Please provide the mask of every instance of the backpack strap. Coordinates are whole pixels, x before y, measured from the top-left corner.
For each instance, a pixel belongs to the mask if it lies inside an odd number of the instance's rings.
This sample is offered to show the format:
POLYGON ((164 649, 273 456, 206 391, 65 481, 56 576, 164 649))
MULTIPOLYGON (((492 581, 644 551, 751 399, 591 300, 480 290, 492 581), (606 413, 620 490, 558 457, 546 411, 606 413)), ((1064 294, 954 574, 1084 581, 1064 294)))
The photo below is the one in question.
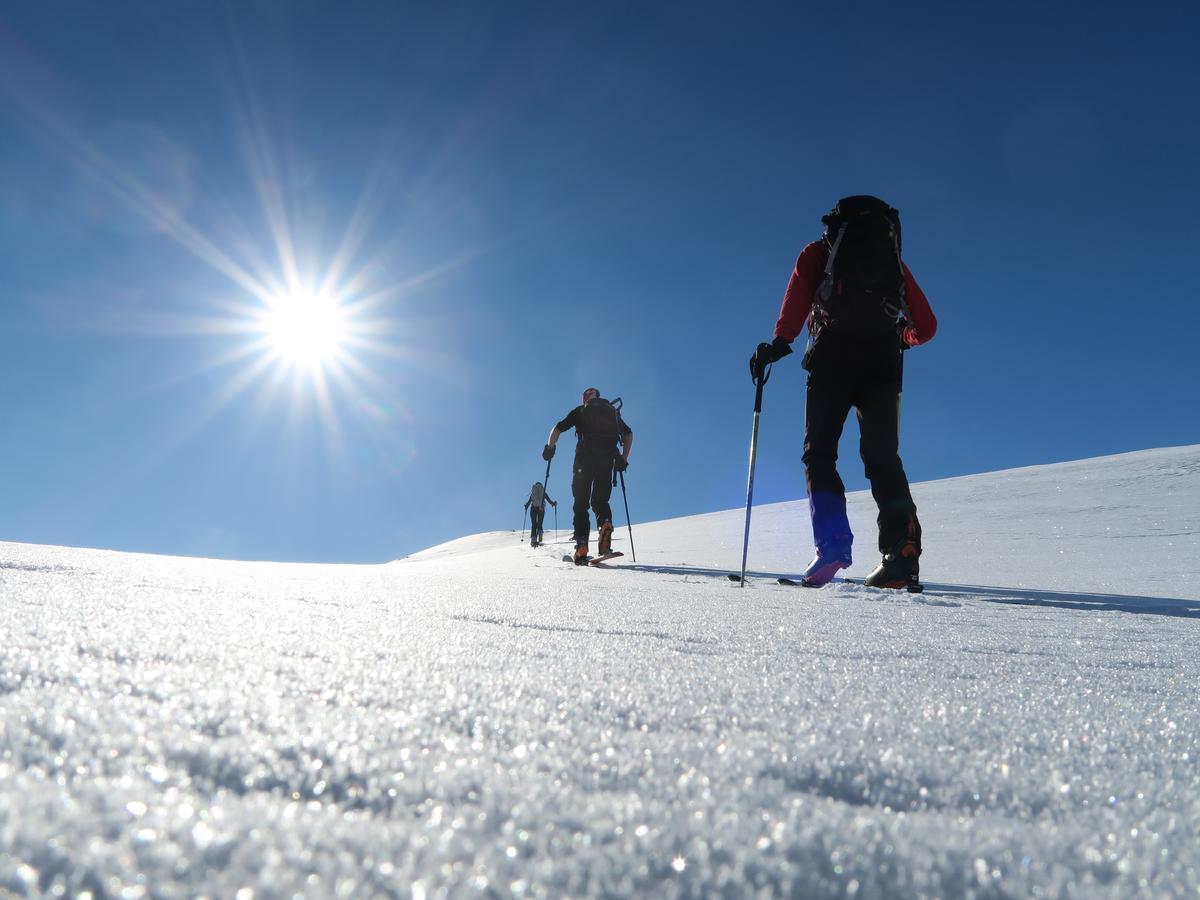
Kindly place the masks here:
POLYGON ((839 226, 833 242, 830 248, 824 270, 824 276, 815 293, 809 332, 809 346, 816 339, 825 323, 824 316, 818 313, 821 304, 827 303, 832 296, 834 284, 833 270, 837 253, 841 243, 845 235, 848 223, 843 220, 839 226))
MULTIPOLYGON (((901 279, 899 287, 898 297, 900 309, 899 311, 905 324, 911 322, 911 315, 906 296, 906 280, 904 276, 904 267, 901 256, 900 232, 897 226, 895 230, 894 243, 897 263, 900 271, 901 279)), ((903 324, 899 327, 902 331, 903 324)))
POLYGON ((828 300, 832 292, 833 269, 837 253, 846 231, 848 223, 843 220, 838 229, 837 234, 831 246, 824 269, 824 279, 818 289, 821 300, 828 300))

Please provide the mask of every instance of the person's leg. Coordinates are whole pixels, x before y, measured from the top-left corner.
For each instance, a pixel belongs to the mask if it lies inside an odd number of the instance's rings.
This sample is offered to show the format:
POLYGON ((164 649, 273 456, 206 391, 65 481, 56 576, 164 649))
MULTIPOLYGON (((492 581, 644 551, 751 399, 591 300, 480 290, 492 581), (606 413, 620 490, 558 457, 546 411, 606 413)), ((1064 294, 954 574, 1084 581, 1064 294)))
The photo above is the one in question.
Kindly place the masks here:
POLYGON ((809 375, 806 397, 803 459, 815 547, 821 557, 842 559, 849 563, 853 536, 847 517, 844 484, 836 468, 838 445, 846 419, 851 407, 851 389, 837 373, 815 370, 809 375))
POLYGON ((573 537, 576 547, 587 545, 590 533, 589 508, 592 486, 592 473, 586 456, 579 454, 575 458, 572 482, 573 508, 573 537))
POLYGON ((904 556, 919 556, 921 548, 921 531, 909 485, 899 454, 899 424, 900 384, 892 382, 873 382, 863 387, 856 399, 861 438, 860 451, 878 510, 879 548, 882 554, 894 553, 904 556))
POLYGON ((593 480, 591 496, 591 507, 595 515, 598 529, 606 523, 611 523, 612 517, 610 502, 612 487, 612 459, 608 457, 592 460, 593 470, 593 480))
POLYGON ((613 532, 612 515, 610 503, 613 470, 612 459, 596 460, 595 479, 592 496, 592 507, 596 517, 598 537, 597 552, 601 557, 610 553, 613 532))
POLYGON ((539 545, 542 541, 542 525, 544 514, 544 507, 531 507, 531 542, 539 545))

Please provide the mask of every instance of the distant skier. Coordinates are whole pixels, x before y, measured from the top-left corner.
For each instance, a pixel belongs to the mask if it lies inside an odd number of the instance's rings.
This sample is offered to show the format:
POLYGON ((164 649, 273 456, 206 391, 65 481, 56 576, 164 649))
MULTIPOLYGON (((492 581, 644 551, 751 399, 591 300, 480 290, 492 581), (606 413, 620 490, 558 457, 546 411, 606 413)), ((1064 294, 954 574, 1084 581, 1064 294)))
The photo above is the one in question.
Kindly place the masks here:
POLYGON ((903 351, 931 340, 938 324, 925 295, 901 258, 899 213, 881 200, 865 195, 840 199, 831 212, 822 217, 825 235, 802 250, 788 284, 771 343, 760 343, 750 361, 751 375, 759 379, 768 365, 791 353, 791 345, 807 322, 812 342, 801 363, 808 372, 803 458, 817 555, 803 575, 806 586, 827 585, 839 570, 851 566, 852 535, 846 511, 845 487, 835 467, 839 441, 850 408, 856 409, 860 432, 860 452, 878 509, 879 547, 883 560, 865 581, 870 586, 920 590, 921 529, 899 453, 899 404, 902 385, 903 351))
POLYGON ((529 511, 531 526, 530 530, 531 546, 535 547, 542 543, 543 535, 543 521, 546 502, 556 508, 557 504, 548 494, 545 490, 542 482, 538 481, 533 484, 529 496, 524 505, 525 509, 529 511))
POLYGON ((587 564, 590 529, 589 505, 595 514, 598 531, 598 555, 603 556, 610 552, 613 527, 609 502, 614 471, 623 472, 627 467, 633 441, 633 432, 620 416, 619 411, 594 388, 584 390, 582 404, 573 409, 550 432, 542 457, 548 461, 553 457, 557 440, 562 432, 575 428, 577 437, 572 484, 573 501, 574 560, 577 565, 587 564))

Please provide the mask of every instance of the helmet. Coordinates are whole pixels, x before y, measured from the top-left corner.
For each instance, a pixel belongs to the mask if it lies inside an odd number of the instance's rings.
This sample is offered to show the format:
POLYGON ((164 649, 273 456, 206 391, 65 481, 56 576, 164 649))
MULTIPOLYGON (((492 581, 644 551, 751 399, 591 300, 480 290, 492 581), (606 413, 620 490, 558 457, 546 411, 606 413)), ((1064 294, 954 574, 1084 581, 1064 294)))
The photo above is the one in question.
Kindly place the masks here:
POLYGON ((584 406, 592 399, 600 397, 600 393, 598 389, 593 387, 590 387, 584 390, 582 398, 584 406))

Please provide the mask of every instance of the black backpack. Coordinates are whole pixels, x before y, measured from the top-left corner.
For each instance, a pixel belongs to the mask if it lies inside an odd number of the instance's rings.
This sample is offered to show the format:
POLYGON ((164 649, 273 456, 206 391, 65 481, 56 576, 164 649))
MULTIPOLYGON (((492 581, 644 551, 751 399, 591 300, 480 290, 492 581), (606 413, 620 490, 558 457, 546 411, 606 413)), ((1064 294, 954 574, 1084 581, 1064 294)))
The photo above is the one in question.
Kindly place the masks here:
POLYGON ((901 231, 898 211, 878 198, 860 195, 841 199, 830 213, 822 217, 829 254, 823 279, 813 298, 813 334, 818 335, 825 329, 853 339, 872 339, 896 332, 901 319, 906 317, 903 270, 901 263, 901 231))
POLYGON ((617 443, 622 433, 620 413, 621 400, 611 401, 596 396, 581 408, 579 420, 576 428, 578 439, 590 450, 598 452, 616 452, 617 443))

